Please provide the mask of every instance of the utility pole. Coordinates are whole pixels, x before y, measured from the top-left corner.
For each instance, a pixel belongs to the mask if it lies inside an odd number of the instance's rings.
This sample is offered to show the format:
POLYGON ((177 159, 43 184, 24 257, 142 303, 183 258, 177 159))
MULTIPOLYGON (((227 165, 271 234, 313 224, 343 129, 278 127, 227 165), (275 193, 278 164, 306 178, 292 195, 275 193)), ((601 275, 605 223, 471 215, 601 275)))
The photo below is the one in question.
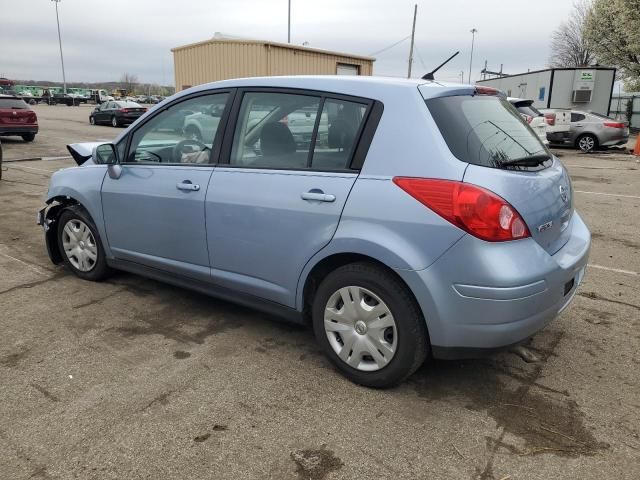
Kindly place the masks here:
POLYGON ((471 84, 471 74, 473 59, 475 37, 475 35, 478 31, 476 28, 472 28, 470 32, 472 33, 472 41, 470 59, 470 63, 468 79, 468 83, 471 84))
POLYGON ((290 43, 291 43, 291 0, 288 0, 288 37, 287 42, 290 43))
POLYGON ((62 0, 50 0, 55 2, 56 14, 57 25, 58 31, 59 43, 61 62, 62 67, 63 83, 63 91, 65 95, 67 93, 66 82, 64 63, 62 47, 61 38, 59 18, 58 11, 58 3, 62 0))
POLYGON ((464 71, 461 71, 460 74, 460 83, 464 83, 464 71))
POLYGON ((417 12, 417 4, 415 4, 414 7, 414 12, 412 29, 411 40, 408 67, 408 73, 407 78, 411 78, 412 67, 413 59, 414 43, 415 31, 417 12))

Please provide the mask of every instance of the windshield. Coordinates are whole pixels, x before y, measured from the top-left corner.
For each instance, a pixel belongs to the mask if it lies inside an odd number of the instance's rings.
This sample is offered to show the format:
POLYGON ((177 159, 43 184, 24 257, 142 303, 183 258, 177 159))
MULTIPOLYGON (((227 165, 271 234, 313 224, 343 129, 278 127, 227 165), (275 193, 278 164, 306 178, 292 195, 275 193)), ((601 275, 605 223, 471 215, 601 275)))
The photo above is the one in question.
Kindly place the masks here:
POLYGON ((539 138, 523 120, 520 114, 506 99, 496 96, 453 96, 430 99, 426 101, 428 107, 451 152, 461 161, 487 167, 500 168, 512 162, 526 158, 551 157, 539 138))

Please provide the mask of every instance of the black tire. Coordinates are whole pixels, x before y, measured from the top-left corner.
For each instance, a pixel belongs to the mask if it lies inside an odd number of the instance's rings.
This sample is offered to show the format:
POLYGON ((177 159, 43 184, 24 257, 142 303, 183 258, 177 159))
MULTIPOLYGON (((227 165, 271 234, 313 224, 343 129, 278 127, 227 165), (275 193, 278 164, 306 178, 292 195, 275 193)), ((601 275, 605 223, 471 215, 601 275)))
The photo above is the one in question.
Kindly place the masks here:
POLYGON ((29 133, 21 135, 22 139, 26 142, 32 142, 35 138, 36 134, 34 133, 29 133))
POLYGON ((95 117, 92 114, 89 118, 90 124, 92 125, 96 125, 95 117))
POLYGON ((588 153, 594 151, 599 148, 599 143, 597 137, 592 134, 587 133, 579 136, 576 140, 576 147, 584 153, 588 153))
POLYGON ((115 115, 111 117, 111 125, 115 128, 121 127, 121 123, 120 122, 115 115))
POLYGON ((100 281, 106 278, 110 272, 110 270, 107 264, 103 246, 96 227, 90 216, 85 209, 78 205, 65 207, 58 219, 57 237, 60 254, 67 268, 80 278, 91 281, 100 281), (89 228, 94 239, 97 252, 97 257, 91 269, 87 271, 83 271, 75 267, 65 251, 63 243, 63 235, 64 229, 68 222, 78 220, 82 222, 89 228))
POLYGON ((401 383, 418 369, 424 362, 430 351, 429 338, 425 320, 415 299, 406 286, 394 275, 381 266, 366 262, 359 262, 343 266, 328 274, 321 283, 313 299, 312 312, 312 319, 315 336, 325 354, 344 375, 355 383, 372 388, 389 388, 401 383), (342 361, 329 342, 324 325, 324 312, 328 301, 335 292, 346 286, 360 286, 377 295, 388 307, 396 323, 397 341, 395 353, 387 365, 377 371, 364 371, 354 368, 342 361))

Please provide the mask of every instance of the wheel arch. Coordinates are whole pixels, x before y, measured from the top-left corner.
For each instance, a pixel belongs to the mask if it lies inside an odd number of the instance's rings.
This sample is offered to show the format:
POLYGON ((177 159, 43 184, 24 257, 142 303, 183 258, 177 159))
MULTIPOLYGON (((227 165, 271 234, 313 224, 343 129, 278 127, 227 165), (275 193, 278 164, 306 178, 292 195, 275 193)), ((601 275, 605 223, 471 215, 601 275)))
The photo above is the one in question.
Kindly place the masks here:
POLYGON ((361 262, 365 262, 373 264, 383 269, 396 278, 407 290, 415 302, 416 305, 425 319, 425 313, 411 288, 399 274, 392 268, 383 262, 363 253, 349 252, 336 252, 318 259, 311 267, 309 264, 305 270, 307 273, 301 281, 301 288, 299 288, 299 302, 302 312, 304 321, 310 323, 311 315, 311 306, 314 294, 322 280, 332 271, 342 266, 352 263, 361 262))

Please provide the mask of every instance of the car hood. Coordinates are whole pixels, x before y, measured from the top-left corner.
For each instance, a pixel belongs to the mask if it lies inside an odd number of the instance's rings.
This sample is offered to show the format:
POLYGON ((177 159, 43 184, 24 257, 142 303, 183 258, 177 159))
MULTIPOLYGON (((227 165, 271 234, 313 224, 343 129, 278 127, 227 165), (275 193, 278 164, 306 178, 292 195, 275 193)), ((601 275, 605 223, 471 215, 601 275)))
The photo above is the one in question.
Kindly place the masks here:
POLYGON ((68 150, 75 161, 79 166, 84 165, 88 165, 93 164, 92 158, 93 150, 98 146, 109 142, 89 142, 85 143, 79 143, 66 145, 68 150))

